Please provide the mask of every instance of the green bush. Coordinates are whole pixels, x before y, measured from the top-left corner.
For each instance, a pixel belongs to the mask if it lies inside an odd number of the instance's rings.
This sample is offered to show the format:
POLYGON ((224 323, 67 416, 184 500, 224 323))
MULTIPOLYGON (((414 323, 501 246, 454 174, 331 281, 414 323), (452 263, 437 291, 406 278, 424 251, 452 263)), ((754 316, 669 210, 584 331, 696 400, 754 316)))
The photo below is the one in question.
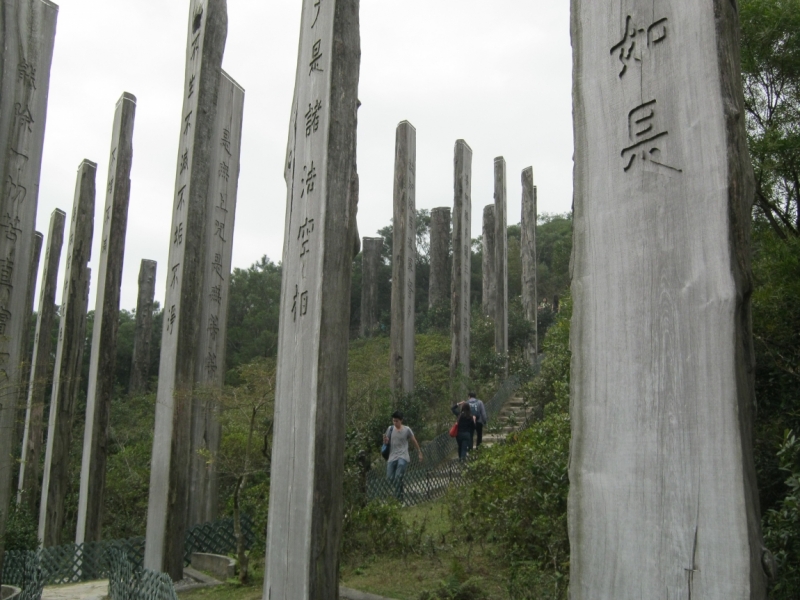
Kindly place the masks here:
POLYGON ((5 542, 5 551, 34 551, 38 549, 39 545, 39 541, 37 531, 37 522, 28 511, 24 504, 17 504, 12 501, 6 525, 6 529, 4 538, 5 542))
POLYGON ((488 596, 481 586, 480 580, 476 578, 472 578, 460 583, 457 576, 453 575, 446 581, 440 583, 439 587, 432 591, 424 591, 419 595, 419 600, 489 600, 488 596))
POLYGON ((415 548, 424 528, 424 523, 418 533, 408 529, 400 514, 400 504, 393 500, 387 501, 375 500, 362 507, 357 507, 345 512, 342 542, 342 551, 345 556, 361 556, 378 554, 403 555, 415 548))
POLYGON ((779 453, 781 469, 788 477, 785 483, 789 491, 778 507, 768 510, 764 517, 765 527, 764 535, 766 546, 774 553, 778 568, 778 575, 769 597, 778 600, 788 600, 797 598, 797 590, 800 590, 800 442, 792 431, 786 431, 783 445, 779 453))

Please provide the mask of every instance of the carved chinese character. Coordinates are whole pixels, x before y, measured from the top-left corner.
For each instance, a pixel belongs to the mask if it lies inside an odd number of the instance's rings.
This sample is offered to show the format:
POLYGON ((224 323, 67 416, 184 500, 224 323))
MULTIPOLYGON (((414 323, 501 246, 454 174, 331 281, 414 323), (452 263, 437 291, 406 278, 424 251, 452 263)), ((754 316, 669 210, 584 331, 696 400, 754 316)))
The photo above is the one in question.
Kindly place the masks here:
POLYGON ((183 241, 183 223, 181 222, 175 227, 173 239, 173 245, 181 245, 183 241))
POLYGON ((321 6, 321 1, 323 0, 317 0, 314 5, 314 8, 316 8, 316 11, 314 20, 311 26, 312 30, 314 28, 316 24, 320 14, 321 6))
POLYGON ((179 281, 178 274, 178 270, 180 266, 180 263, 178 263, 172 267, 172 278, 171 282, 170 287, 174 289, 176 285, 178 285, 179 281))
POLYGON ((23 82, 26 85, 34 90, 36 89, 35 81, 36 73, 36 69, 34 65, 23 60, 18 65, 18 80, 23 82))
POLYGON ((14 262, 10 257, 5 260, 0 260, 0 285, 13 289, 13 276, 14 262))
POLYGON ((184 204, 185 200, 184 196, 186 187, 186 184, 179 189, 178 194, 178 199, 177 210, 181 210, 184 204))
POLYGON ((314 43, 312 50, 312 58, 309 64, 310 66, 309 75, 313 74, 314 71, 321 72, 324 70, 319 67, 319 63, 322 59, 321 46, 321 40, 319 40, 314 43))
POLYGON ((226 162, 222 161, 219 166, 218 175, 220 178, 224 178, 226 182, 229 180, 229 166, 226 162))
POLYGON ((223 266, 221 260, 222 262, 222 254, 218 253, 215 253, 214 261, 212 263, 212 269, 220 278, 220 279, 224 281, 224 277, 222 271, 223 266))
POLYGON ((20 103, 15 103, 15 115, 18 121, 24 126, 26 126, 28 131, 32 133, 32 129, 31 125, 35 122, 34 121, 32 114, 28 106, 24 106, 20 103))
POLYGON ((225 222, 223 221, 215 220, 215 235, 219 237, 223 242, 227 242, 224 237, 225 222))
POLYGON ((309 137, 314 132, 318 131, 320 118, 319 113, 322 108, 322 103, 318 99, 313 106, 309 102, 309 109, 305 115, 306 123, 306 136, 309 137))
POLYGON ((298 234, 298 238, 301 242, 301 251, 300 258, 311 252, 308 248, 310 240, 311 234, 314 230, 314 220, 306 217, 304 223, 299 227, 298 234))
POLYGON ((200 49, 199 47, 200 39, 200 33, 197 33, 193 40, 191 44, 192 53, 191 54, 191 60, 194 61, 200 49))
POLYGON ((10 149, 18 163, 17 172, 19 174, 22 172, 29 159, 27 155, 18 151, 12 147, 10 149))
POLYGON ((6 325, 10 322, 11 318, 11 312, 7 310, 4 306, 0 306, 0 335, 5 335, 6 325))
POLYGON ((217 371, 217 358, 215 353, 209 350, 205 365, 209 376, 214 377, 217 371))
POLYGON ((102 248, 101 252, 105 253, 107 250, 108 237, 106 236, 103 240, 102 244, 102 248))
POLYGON ((226 207, 227 203, 227 199, 228 195, 227 192, 220 192, 220 204, 216 207, 226 213, 228 212, 226 207))
POLYGON ((210 314, 207 329, 209 337, 212 341, 216 342, 217 335, 219 331, 219 323, 217 315, 210 314))
POLYGON ((13 217, 8 212, 3 218, 1 226, 6 230, 6 239, 16 242, 19 234, 23 230, 19 227, 20 221, 18 216, 13 217))
POLYGON ((111 208, 113 208, 110 205, 108 208, 107 206, 105 210, 106 214, 105 220, 106 222, 110 221, 111 208))
POLYGON ((185 120, 185 124, 183 134, 185 136, 189 133, 191 125, 191 121, 190 120, 193 113, 193 111, 190 111, 185 117, 184 122, 185 120))
POLYGON ((110 166, 114 164, 116 161, 116 156, 117 148, 114 148, 111 153, 110 164, 110 166))
POLYGON ((655 125, 656 109, 657 103, 655 99, 638 106, 628 113, 628 134, 631 144, 621 150, 621 157, 628 162, 624 167, 624 171, 628 172, 632 167, 638 155, 641 159, 677 172, 682 172, 682 170, 666 164, 660 161, 660 155, 661 151, 656 141, 669 135, 667 130, 660 131, 655 125))
POLYGON ((623 66, 619 74, 620 79, 626 74, 629 65, 635 62, 642 62, 642 51, 644 47, 649 49, 665 40, 667 36, 667 18, 658 19, 646 29, 638 27, 633 21, 632 16, 626 16, 625 29, 622 40, 611 48, 610 55, 617 55, 623 66), (637 47, 637 40, 641 40, 641 47, 637 47))
POLYGON ((213 286, 209 295, 210 300, 218 304, 221 304, 221 286, 213 286))
POLYGON ((230 148, 231 144, 231 134, 229 129, 225 128, 222 135, 221 141, 221 145, 228 155, 231 156, 231 152, 230 148))
POLYGON ((180 169, 179 174, 181 174, 188 169, 189 160, 188 153, 188 149, 184 149, 186 150, 181 154, 180 161, 180 169))
POLYGON ((196 77, 195 75, 192 75, 188 83, 189 92, 188 93, 187 99, 192 97, 194 90, 194 88, 196 77))
POLYGON ((316 173, 315 166, 312 160, 310 167, 303 167, 304 176, 301 180, 301 199, 306 193, 310 195, 314 190, 314 180, 316 177, 316 173))
POLYGON ((168 331, 171 336, 174 330, 174 325, 176 318, 176 306, 172 305, 168 312, 165 322, 168 331))
POLYGON ((108 183, 107 188, 107 193, 110 194, 112 193, 114 185, 114 178, 111 178, 108 183))
POLYGON ((414 258, 410 256, 408 258, 408 270, 409 272, 413 270, 414 268, 414 258))
POLYGON ((12 175, 9 175, 7 179, 8 180, 7 191, 7 200, 10 202, 22 203, 25 199, 27 194, 27 188, 20 183, 19 180, 15 181, 12 175))
POLYGON ((301 317, 307 315, 308 303, 308 292, 306 291, 299 293, 299 289, 298 285, 295 285, 295 293, 293 297, 293 303, 291 311, 293 315, 293 320, 297 322, 298 312, 301 317), (299 298, 299 305, 298 302, 298 296, 299 298))

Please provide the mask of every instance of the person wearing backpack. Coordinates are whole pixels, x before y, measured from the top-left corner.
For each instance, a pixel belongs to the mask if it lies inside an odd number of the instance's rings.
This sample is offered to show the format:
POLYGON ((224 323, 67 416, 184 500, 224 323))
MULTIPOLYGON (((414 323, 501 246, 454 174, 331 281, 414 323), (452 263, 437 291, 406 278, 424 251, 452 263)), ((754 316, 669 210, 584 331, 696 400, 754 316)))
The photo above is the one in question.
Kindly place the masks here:
POLYGON ((409 448, 409 441, 413 442, 418 454, 419 461, 423 462, 423 455, 419 444, 410 428, 403 425, 403 414, 399 411, 395 411, 392 416, 393 425, 388 428, 383 436, 384 442, 390 449, 387 465, 387 480, 395 484, 395 494, 398 500, 402 502, 404 493, 403 480, 407 466, 410 461, 409 448))
POLYGON ((459 402, 452 406, 451 410, 456 417, 459 417, 462 405, 468 404, 472 415, 475 419, 476 447, 480 445, 482 441, 483 426, 488 423, 488 418, 484 402, 477 398, 476 393, 471 391, 468 395, 468 400, 459 402))

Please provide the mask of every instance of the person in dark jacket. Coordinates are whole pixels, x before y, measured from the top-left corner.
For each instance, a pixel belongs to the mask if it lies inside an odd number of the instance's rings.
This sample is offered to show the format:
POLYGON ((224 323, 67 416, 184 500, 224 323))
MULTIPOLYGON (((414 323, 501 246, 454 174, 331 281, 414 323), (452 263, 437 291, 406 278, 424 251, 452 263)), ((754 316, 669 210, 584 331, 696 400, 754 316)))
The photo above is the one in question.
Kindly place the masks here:
POLYGON ((459 450, 459 459, 465 461, 468 453, 472 449, 473 441, 473 434, 476 428, 475 419, 472 415, 468 404, 464 403, 461 408, 458 420, 458 432, 456 438, 459 450))

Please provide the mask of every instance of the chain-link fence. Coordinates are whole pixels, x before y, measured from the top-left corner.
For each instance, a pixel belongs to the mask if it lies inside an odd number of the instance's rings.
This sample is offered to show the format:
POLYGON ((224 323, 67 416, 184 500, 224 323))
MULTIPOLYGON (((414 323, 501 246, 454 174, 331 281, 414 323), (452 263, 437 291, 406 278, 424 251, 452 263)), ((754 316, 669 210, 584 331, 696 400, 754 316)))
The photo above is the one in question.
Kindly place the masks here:
MULTIPOLYGON (((135 572, 143 570, 145 537, 136 537, 124 540, 112 540, 79 544, 69 544, 41 549, 36 552, 24 552, 10 551, 6 553, 3 569, 3 583, 20 587, 24 589, 36 585, 52 585, 82 582, 108 578, 111 574, 114 557, 125 555, 125 563, 130 563, 135 572)), ((184 564, 190 564, 191 555, 196 552, 226 554, 236 551, 236 537, 232 517, 194 526, 187 531, 184 546, 184 564)), ((250 549, 256 541, 252 520, 246 516, 241 516, 241 524, 246 548, 250 549)))
MULTIPOLYGON (((461 465, 454 458, 457 451, 457 444, 447 431, 422 444, 424 459, 421 463, 417 456, 411 453, 411 460, 400 483, 387 479, 381 462, 367 474, 366 488, 368 500, 396 498, 407 507, 436 499, 444 495, 449 486, 461 484, 461 465)), ((491 400, 485 403, 489 420, 496 418, 504 405, 514 394, 521 382, 517 376, 511 376, 505 380, 491 400)))
POLYGON ((110 553, 109 594, 110 600, 177 600, 173 583, 168 575, 164 573, 158 573, 135 565, 130 559, 126 551, 115 547, 110 553))

